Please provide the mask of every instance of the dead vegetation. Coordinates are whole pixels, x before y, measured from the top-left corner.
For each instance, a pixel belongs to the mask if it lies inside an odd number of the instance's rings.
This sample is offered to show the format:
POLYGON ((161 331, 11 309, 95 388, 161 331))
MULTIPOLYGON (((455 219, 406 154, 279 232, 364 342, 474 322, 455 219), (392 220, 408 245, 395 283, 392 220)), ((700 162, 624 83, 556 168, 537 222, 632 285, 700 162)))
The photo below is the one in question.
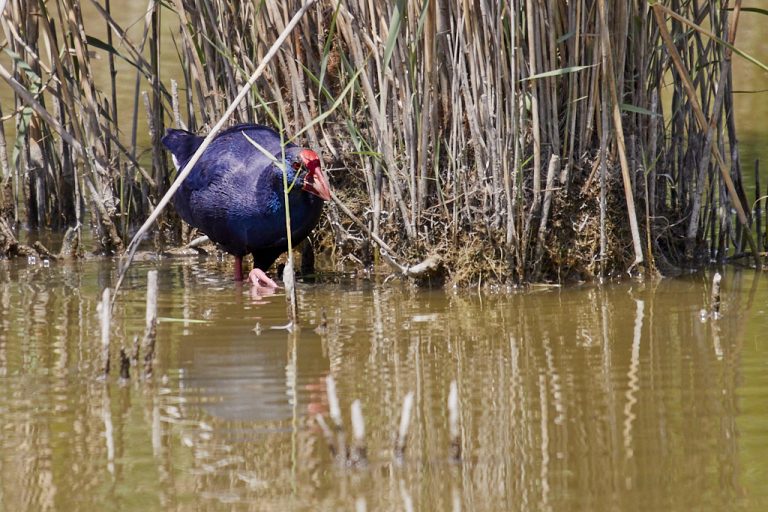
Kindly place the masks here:
MULTIPOLYGON (((320 238, 338 264, 384 264, 404 270, 430 256, 439 257, 441 277, 429 280, 467 285, 577 280, 633 272, 675 273, 676 269, 747 254, 756 265, 768 236, 754 236, 755 223, 743 188, 731 94, 731 51, 722 41, 734 42, 741 2, 612 2, 441 0, 371 2, 322 0, 312 8, 233 116, 233 122, 255 121, 283 127, 323 153, 336 191, 358 222, 331 204, 320 238)), ((5 54, 0 75, 14 93, 2 98, 3 127, 13 124, 10 152, 0 145, 3 192, 0 210, 9 226, 91 226, 95 252, 117 253, 168 186, 173 174, 158 140, 168 125, 204 132, 220 117, 301 2, 150 1, 137 30, 129 31, 114 19, 108 1, 91 0, 87 19, 78 1, 9 0, 2 16, 5 54), (161 65, 170 56, 178 63, 173 80, 161 65), (108 27, 106 39, 89 35, 97 23, 108 27), (119 82, 134 83, 133 94, 117 94, 119 82), (108 72, 107 86, 98 87, 93 76, 108 72), (148 130, 150 147, 141 146, 140 132, 148 130), (146 113, 147 126, 139 125, 139 111, 146 113), (132 65, 118 72, 117 61, 132 65)), ((161 220, 177 236, 179 220, 171 214, 161 220)))

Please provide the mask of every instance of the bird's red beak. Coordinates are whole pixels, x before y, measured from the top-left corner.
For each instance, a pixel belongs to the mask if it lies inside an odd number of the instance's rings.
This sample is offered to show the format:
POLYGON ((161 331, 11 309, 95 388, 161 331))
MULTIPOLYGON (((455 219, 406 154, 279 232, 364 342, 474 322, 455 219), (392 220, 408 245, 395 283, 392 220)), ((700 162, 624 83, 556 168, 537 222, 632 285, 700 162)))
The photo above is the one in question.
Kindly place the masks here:
POLYGON ((320 161, 318 155, 313 151, 305 148, 299 155, 303 163, 308 170, 307 174, 304 179, 304 185, 301 189, 317 196, 326 201, 331 200, 330 188, 326 177, 320 166, 320 161))

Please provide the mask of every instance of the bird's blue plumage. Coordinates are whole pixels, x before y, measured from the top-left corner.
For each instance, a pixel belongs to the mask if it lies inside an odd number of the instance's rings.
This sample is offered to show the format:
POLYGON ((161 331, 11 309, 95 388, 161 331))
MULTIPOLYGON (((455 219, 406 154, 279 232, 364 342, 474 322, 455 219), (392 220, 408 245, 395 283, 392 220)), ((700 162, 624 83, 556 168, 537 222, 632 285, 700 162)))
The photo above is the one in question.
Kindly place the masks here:
MULTIPOLYGON (((247 139, 246 135, 259 144, 277 160, 286 162, 289 186, 296 180, 289 194, 292 240, 295 245, 305 238, 318 222, 322 211, 323 201, 320 197, 302 190, 304 174, 293 167, 294 162, 301 162, 300 155, 303 149, 289 142, 282 149, 280 135, 268 127, 252 124, 241 124, 222 132, 214 138, 174 196, 175 205, 179 214, 186 222, 200 230, 230 253, 239 257, 252 253, 256 267, 267 269, 279 255, 287 250, 282 170, 247 139)), ((169 129, 161 142, 171 151, 178 169, 182 170, 204 139, 188 131, 169 129)))

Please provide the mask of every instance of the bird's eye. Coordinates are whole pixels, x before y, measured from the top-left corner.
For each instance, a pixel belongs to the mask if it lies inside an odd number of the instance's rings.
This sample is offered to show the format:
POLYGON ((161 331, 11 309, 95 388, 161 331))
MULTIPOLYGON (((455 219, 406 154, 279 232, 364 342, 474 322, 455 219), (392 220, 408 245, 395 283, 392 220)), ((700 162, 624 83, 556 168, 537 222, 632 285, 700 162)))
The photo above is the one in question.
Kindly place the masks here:
POLYGON ((301 169, 301 163, 297 161, 294 161, 292 164, 292 168, 297 171, 301 169))

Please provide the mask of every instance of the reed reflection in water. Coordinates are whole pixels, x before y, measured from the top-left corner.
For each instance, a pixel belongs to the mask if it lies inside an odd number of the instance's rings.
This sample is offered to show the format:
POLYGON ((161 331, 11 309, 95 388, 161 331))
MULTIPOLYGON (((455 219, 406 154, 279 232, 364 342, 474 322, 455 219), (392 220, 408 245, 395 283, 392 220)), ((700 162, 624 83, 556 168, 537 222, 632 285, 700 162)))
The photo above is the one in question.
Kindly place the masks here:
POLYGON ((111 261, 42 264, 0 263, 0 508, 39 510, 128 509, 165 510, 353 510, 488 510, 577 508, 601 510, 760 509, 767 503, 765 450, 768 445, 764 334, 768 325, 766 278, 752 273, 725 272, 721 320, 702 320, 698 311, 709 303, 709 277, 546 290, 508 295, 445 294, 332 276, 298 287, 303 329, 293 333, 271 328, 285 324, 284 297, 254 297, 229 281, 226 264, 212 260, 147 261, 135 267, 113 313, 112 339, 131 352, 134 336, 143 333, 145 274, 151 267, 160 269, 158 355, 153 379, 145 381, 136 367, 129 382, 100 381, 101 354, 96 306, 102 288, 115 280, 115 269, 111 261), (365 418, 369 463, 366 469, 345 469, 333 461, 313 416, 327 413, 325 377, 335 378, 346 425, 353 400, 360 399, 365 418), (415 403, 404 463, 397 465, 391 455, 403 397, 414 390, 415 403), (447 402, 451 380, 458 383, 462 461, 452 464, 447 402), (324 309, 328 322, 322 334, 314 331, 324 309))

